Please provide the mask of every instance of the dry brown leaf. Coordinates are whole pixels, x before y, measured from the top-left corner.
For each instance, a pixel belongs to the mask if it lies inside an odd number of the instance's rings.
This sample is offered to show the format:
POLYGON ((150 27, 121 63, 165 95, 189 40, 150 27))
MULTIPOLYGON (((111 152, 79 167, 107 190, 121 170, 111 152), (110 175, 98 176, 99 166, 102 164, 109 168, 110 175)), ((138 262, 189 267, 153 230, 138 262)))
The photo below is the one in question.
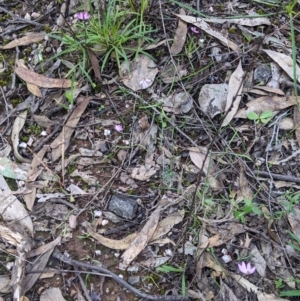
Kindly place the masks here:
POLYGON ((157 172, 155 168, 149 164, 145 164, 135 168, 133 168, 131 175, 132 178, 135 179, 142 181, 148 180, 149 178, 157 172))
POLYGON ((165 39, 157 43, 155 43, 148 45, 144 48, 142 49, 145 50, 149 50, 157 48, 164 44, 168 44, 166 43, 173 40, 171 39, 165 39))
POLYGON ((155 231, 151 240, 152 241, 156 240, 169 232, 173 227, 175 225, 181 222, 183 219, 185 211, 184 210, 180 210, 180 211, 172 213, 164 219, 160 221, 155 231))
POLYGON ((4 221, 11 221, 9 222, 17 221, 21 224, 23 228, 27 228, 29 233, 33 236, 33 224, 31 219, 26 210, 22 204, 12 193, 9 187, 6 182, 2 176, 0 176, 0 213, 4 221))
POLYGON ((281 90, 280 89, 266 86, 255 86, 252 88, 254 88, 268 92, 276 94, 283 96, 286 94, 281 90))
POLYGON ((187 93, 183 92, 178 92, 180 93, 173 93, 171 94, 167 97, 157 100, 158 102, 162 102, 164 111, 168 112, 172 112, 175 114, 179 114, 188 113, 191 109, 193 105, 193 99, 191 95, 187 93))
POLYGON ((286 118, 281 119, 278 124, 279 128, 279 129, 288 131, 289 130, 293 130, 295 127, 294 121, 293 119, 289 117, 284 117, 286 118))
POLYGON ((11 138, 13 146, 14 155, 16 159, 17 159, 21 162, 25 163, 29 163, 32 161, 29 159, 25 158, 20 155, 18 150, 19 144, 19 134, 23 127, 25 123, 27 115, 27 110, 24 110, 16 117, 13 124, 11 138))
POLYGON ((268 222, 267 229, 267 231, 269 235, 272 239, 274 241, 278 243, 280 243, 280 241, 277 235, 272 228, 272 226, 274 222, 273 218, 272 220, 271 218, 268 222))
POLYGON ((294 107, 293 116, 295 129, 295 133, 299 148, 300 146, 300 107, 297 106, 299 105, 295 105, 294 107))
POLYGON ((52 158, 53 162, 59 159, 69 146, 71 137, 81 116, 85 110, 90 100, 94 97, 79 97, 77 101, 77 104, 67 121, 61 132, 55 140, 51 143, 52 153, 52 158))
POLYGON ((35 122, 39 125, 44 128, 48 128, 55 124, 55 122, 49 119, 47 116, 43 115, 33 115, 35 114, 32 115, 35 122))
POLYGON ((239 46, 233 42, 228 39, 220 33, 214 29, 202 19, 199 17, 188 16, 182 15, 175 15, 184 21, 188 23, 190 23, 204 31, 211 36, 214 37, 220 41, 223 45, 227 46, 234 51, 239 52, 240 50, 239 46))
POLYGON ((66 300, 63 296, 60 289, 55 287, 54 287, 46 289, 43 293, 42 293, 40 297, 40 301, 66 301, 66 300))
POLYGON ((220 246, 218 245, 223 244, 223 240, 220 244, 220 238, 219 234, 217 234, 213 236, 208 239, 203 243, 199 246, 198 247, 198 248, 203 249, 210 247, 220 246))
POLYGON ((288 220, 291 226, 292 231, 300 240, 300 209, 296 208, 294 208, 296 215, 292 213, 289 213, 288 218, 288 220))
MULTIPOLYGON (((179 18, 178 22, 178 26, 174 37, 174 44, 172 45, 170 50, 171 54, 175 55, 180 53, 182 51, 184 44, 186 40, 187 30, 187 24, 181 20, 179 18)), ((180 15, 186 15, 184 10, 182 7, 180 10, 180 15)))
POLYGON ((81 225, 86 229, 87 233, 91 235, 94 238, 100 243, 105 246, 111 249, 122 250, 128 249, 133 241, 137 237, 138 233, 134 233, 127 236, 120 240, 116 240, 107 238, 102 235, 95 232, 93 230, 89 223, 85 222, 81 225))
POLYGON ((222 276, 220 275, 224 274, 224 270, 222 266, 216 262, 212 255, 210 253, 206 252, 204 254, 203 266, 206 267, 208 267, 212 269, 216 272, 215 276, 222 276))
MULTIPOLYGON (((41 98, 42 96, 42 94, 40 90, 36 85, 28 83, 26 83, 27 87, 29 91, 30 92, 34 95, 41 98)), ((23 68, 28 69, 24 63, 22 61, 18 60, 17 59, 17 63, 16 61, 17 66, 23 68)))
POLYGON ((289 301, 286 299, 284 299, 276 296, 272 294, 267 294, 263 292, 261 292, 261 288, 256 286, 246 279, 240 275, 236 274, 231 274, 231 275, 240 285, 246 289, 249 293, 254 292, 257 294, 258 301, 289 301))
POLYGON ((258 249, 255 245, 252 245, 251 249, 250 251, 251 259, 255 264, 256 270, 261 277, 265 277, 267 264, 265 260, 258 249))
POLYGON ((190 152, 189 153, 190 157, 192 161, 199 170, 203 170, 204 174, 208 176, 208 182, 211 188, 215 191, 216 191, 220 190, 222 186, 220 182, 216 177, 215 175, 216 171, 216 166, 214 162, 211 158, 210 155, 207 156, 203 169, 202 168, 205 157, 205 153, 208 151, 207 148, 202 147, 202 152, 200 152, 198 148, 194 147, 190 147, 192 148, 188 148, 190 152))
MULTIPOLYGON (((269 55, 269 57, 275 61, 289 76, 292 79, 294 79, 294 66, 293 59, 289 56, 285 55, 285 54, 270 50, 263 49, 263 51, 269 55)), ((300 82, 300 69, 298 65, 296 63, 296 78, 298 82, 299 84, 300 82)))
POLYGON ((188 73, 188 71, 186 65, 175 65, 171 63, 167 64, 165 64, 159 71, 161 79, 164 83, 173 83, 179 81, 182 77, 187 75, 188 73))
POLYGON ((226 103, 225 112, 229 111, 226 116, 224 120, 223 119, 222 127, 228 125, 233 118, 238 109, 242 95, 243 84, 242 82, 244 78, 244 72, 242 68, 241 61, 240 61, 238 66, 234 72, 232 74, 229 80, 228 89, 228 93, 226 103))
POLYGON ((297 97, 292 96, 288 97, 266 96, 265 96, 250 101, 250 102, 246 103, 247 108, 241 109, 235 114, 234 118, 247 118, 247 114, 250 112, 254 112, 259 115, 265 111, 269 110, 274 112, 275 111, 279 111, 286 108, 294 105, 297 103, 296 98, 297 97))
POLYGON ((96 78, 100 81, 101 81, 101 77, 99 63, 98 59, 96 55, 90 48, 86 47, 85 48, 87 51, 92 67, 96 78))
POLYGON ((128 67, 127 62, 123 62, 120 67, 120 75, 122 83, 134 91, 136 91, 149 88, 153 83, 156 76, 158 72, 158 69, 155 63, 152 59, 145 55, 140 55, 130 63, 129 70, 128 72, 128 67))
POLYGON ((225 111, 224 110, 228 93, 228 85, 227 83, 224 83, 220 84, 207 84, 203 85, 199 94, 198 101, 201 109, 212 118, 218 114, 219 114, 225 111))
POLYGON ((16 39, 7 44, 2 48, 5 49, 10 49, 19 46, 24 46, 41 41, 42 40, 45 38, 45 33, 41 32, 28 32, 24 37, 16 39))
POLYGON ((239 202, 246 198, 247 199, 252 200, 253 198, 253 194, 251 189, 249 186, 249 182, 245 175, 245 169, 244 165, 240 162, 239 161, 240 169, 240 175, 238 179, 238 188, 236 200, 239 202))
MULTIPOLYGON (((42 171, 42 169, 38 170, 39 165, 40 166, 46 152, 49 147, 50 146, 46 145, 35 155, 31 163, 30 168, 27 175, 26 184, 27 184, 36 180, 36 179, 42 171)), ((31 212, 36 198, 36 187, 31 187, 31 192, 23 195, 24 200, 28 209, 29 209, 31 212)))
POLYGON ((54 247, 45 253, 40 256, 35 260, 31 263, 30 263, 26 266, 26 270, 27 274, 24 280, 24 291, 27 292, 31 289, 38 279, 42 272, 45 268, 52 253, 55 246, 54 247))
POLYGON ((245 26, 250 26, 252 27, 262 25, 269 25, 271 24, 270 20, 264 17, 251 18, 251 16, 248 17, 250 18, 244 17, 246 18, 225 18, 206 18, 205 21, 209 23, 217 23, 219 24, 230 23, 245 26))
POLYGON ((138 234, 138 235, 131 244, 131 246, 124 252, 122 256, 124 265, 127 266, 131 263, 146 246, 153 236, 157 228, 160 216, 161 210, 162 207, 165 200, 163 199, 162 199, 156 209, 153 211, 148 220, 141 230, 138 234))
POLYGON ((0 293, 6 294, 11 292, 11 288, 12 290, 10 283, 10 276, 8 275, 1 275, 0 278, 0 293))
MULTIPOLYGON (((27 83, 33 84, 39 87, 48 88, 70 88, 72 85, 72 81, 67 79, 61 79, 51 78, 44 76, 27 69, 19 67, 16 67, 15 70, 16 74, 23 80, 27 83)), ((77 85, 77 82, 74 82, 74 85, 77 85)))

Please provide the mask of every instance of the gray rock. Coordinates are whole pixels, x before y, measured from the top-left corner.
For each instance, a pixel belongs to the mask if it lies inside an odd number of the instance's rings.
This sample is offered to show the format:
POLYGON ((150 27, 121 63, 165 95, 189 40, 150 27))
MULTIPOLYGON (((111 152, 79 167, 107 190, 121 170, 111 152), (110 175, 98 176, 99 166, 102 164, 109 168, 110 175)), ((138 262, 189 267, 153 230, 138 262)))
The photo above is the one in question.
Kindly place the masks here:
POLYGON ((254 72, 254 82, 257 83, 261 83, 266 84, 268 82, 272 75, 271 68, 269 66, 265 65, 260 65, 262 66, 257 67, 254 72))
POLYGON ((140 283, 140 276, 132 276, 128 277, 128 283, 130 283, 132 285, 139 283, 140 283))
POLYGON ((123 196, 115 194, 116 195, 113 195, 109 203, 108 209, 113 212, 117 215, 125 219, 129 219, 129 220, 133 219, 136 213, 138 206, 138 205, 135 200, 135 199, 125 196, 123 196))
POLYGON ((97 141, 96 141, 94 146, 95 150, 97 150, 98 152, 98 150, 102 153, 107 153, 109 151, 109 147, 107 143, 105 143, 107 142, 103 140, 99 140, 97 141))

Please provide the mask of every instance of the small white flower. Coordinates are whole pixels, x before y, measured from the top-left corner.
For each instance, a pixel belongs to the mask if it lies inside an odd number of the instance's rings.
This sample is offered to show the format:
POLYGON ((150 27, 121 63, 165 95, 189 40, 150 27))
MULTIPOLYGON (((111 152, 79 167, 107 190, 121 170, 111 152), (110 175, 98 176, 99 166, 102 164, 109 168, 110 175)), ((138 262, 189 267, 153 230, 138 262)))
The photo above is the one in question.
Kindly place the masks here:
POLYGON ((101 226, 104 226, 108 224, 108 220, 104 219, 101 224, 103 225, 101 226))
POLYGON ((39 134, 42 136, 47 136, 47 132, 45 131, 43 131, 39 134))
POLYGON ((139 83, 143 90, 144 89, 145 89, 151 86, 152 82, 150 79, 143 79, 143 80, 139 82, 141 83, 139 83))
POLYGON ((20 143, 19 144, 19 148, 26 148, 27 147, 27 143, 23 142, 22 142, 20 143))
POLYGON ((101 254, 101 250, 95 250, 95 254, 98 256, 102 255, 101 254))
POLYGON ((107 136, 109 136, 111 133, 111 131, 107 129, 104 130, 104 135, 107 136))
POLYGON ((102 211, 100 210, 94 210, 94 217, 101 217, 102 215, 102 211))

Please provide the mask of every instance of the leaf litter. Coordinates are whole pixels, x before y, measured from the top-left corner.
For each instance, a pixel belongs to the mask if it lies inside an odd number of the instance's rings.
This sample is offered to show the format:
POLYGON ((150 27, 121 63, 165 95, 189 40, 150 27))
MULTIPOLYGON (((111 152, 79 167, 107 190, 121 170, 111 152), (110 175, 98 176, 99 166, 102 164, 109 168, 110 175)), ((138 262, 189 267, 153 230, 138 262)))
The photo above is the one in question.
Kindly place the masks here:
MULTIPOLYGON (((77 281, 68 274, 67 288, 88 298, 109 300, 110 293, 120 299, 133 299, 132 295, 140 293, 118 280, 119 269, 124 269, 145 279, 137 284, 138 288, 161 298, 161 292, 172 292, 172 301, 182 294, 205 300, 245 300, 255 294, 258 300, 285 300, 280 295, 296 293, 299 288, 296 270, 299 251, 299 199, 297 182, 299 158, 299 114, 297 88, 299 68, 292 51, 286 24, 278 17, 279 27, 274 27, 276 16, 259 16, 256 4, 233 2, 222 7, 231 18, 226 18, 214 2, 203 6, 206 17, 192 16, 193 8, 186 3, 181 9, 175 1, 160 9, 154 6, 155 15, 163 16, 167 12, 177 16, 172 21, 162 18, 164 29, 154 21, 157 40, 147 44, 142 41, 136 54, 130 54, 118 69, 113 55, 109 57, 107 66, 100 72, 101 57, 85 45, 86 61, 71 78, 68 73, 77 66, 79 57, 75 50, 73 56, 54 61, 48 66, 37 59, 61 50, 52 37, 37 29, 24 37, 14 24, 11 28, 17 33, 12 36, 1 33, 9 42, 2 48, 11 58, 0 65, 1 75, 9 66, 18 77, 20 103, 15 105, 15 83, 5 83, 1 92, 4 99, 1 115, 0 179, 2 195, 0 236, 6 247, 9 243, 16 256, 10 279, 3 276, 0 289, 1 293, 10 292, 15 300, 32 296, 30 290, 35 284, 40 288, 41 300, 65 300, 70 296, 58 280, 50 290, 38 279, 42 270, 51 265, 51 258, 84 258, 85 268, 94 271, 96 261, 114 260, 111 277, 118 283, 125 286, 131 293, 124 292, 106 276, 95 276, 102 284, 89 289, 83 281, 77 281), (115 214, 107 204, 116 191, 132 201, 138 209, 129 221, 115 214), (154 286, 148 280, 151 270, 159 267, 180 272, 159 273, 154 286), (264 78, 257 79, 261 66, 270 71, 264 78), (237 267, 242 263, 255 269, 251 274, 237 267), (26 47, 32 48, 29 60, 20 51, 26 47), (34 240, 41 237, 44 245, 39 247, 34 240), (271 113, 270 121, 264 122, 265 113, 271 113), (254 284, 260 281, 263 277, 262 290, 254 284), (256 119, 252 121, 249 114, 255 114, 256 119), (14 47, 19 54, 14 58, 14 47), (66 254, 59 256, 58 249, 66 254), (10 65, 15 59, 17 66, 10 65)), ((81 266, 69 264, 80 279, 82 273, 81 266)), ((48 278, 62 279, 58 270, 48 278)), ((71 20, 61 19, 56 21, 62 26, 71 20)), ((72 2, 73 14, 79 12, 72 2)), ((73 34, 65 27, 65 34, 73 34)))

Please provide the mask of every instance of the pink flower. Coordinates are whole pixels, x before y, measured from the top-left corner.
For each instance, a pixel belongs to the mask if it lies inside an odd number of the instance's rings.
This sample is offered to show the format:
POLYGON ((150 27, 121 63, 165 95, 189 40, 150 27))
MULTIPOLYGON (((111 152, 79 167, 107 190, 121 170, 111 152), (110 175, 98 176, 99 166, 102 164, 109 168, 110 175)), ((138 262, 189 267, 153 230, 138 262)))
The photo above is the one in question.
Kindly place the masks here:
POLYGON ((196 34, 199 34, 199 30, 195 27, 193 26, 189 28, 191 29, 190 30, 196 34))
POLYGON ((120 124, 116 124, 115 126, 114 124, 114 129, 119 132, 122 132, 123 130, 123 126, 120 124))
POLYGON ((77 19, 82 20, 86 20, 90 19, 91 15, 87 12, 78 12, 80 13, 76 13, 75 16, 77 19))
POLYGON ((150 79, 143 79, 143 80, 139 82, 141 83, 139 83, 143 90, 144 89, 145 89, 151 86, 152 82, 150 79))
POLYGON ((249 263, 246 265, 244 261, 240 264, 238 264, 238 269, 239 267, 240 272, 246 275, 250 275, 254 273, 256 269, 255 267, 251 267, 251 263, 249 263))

